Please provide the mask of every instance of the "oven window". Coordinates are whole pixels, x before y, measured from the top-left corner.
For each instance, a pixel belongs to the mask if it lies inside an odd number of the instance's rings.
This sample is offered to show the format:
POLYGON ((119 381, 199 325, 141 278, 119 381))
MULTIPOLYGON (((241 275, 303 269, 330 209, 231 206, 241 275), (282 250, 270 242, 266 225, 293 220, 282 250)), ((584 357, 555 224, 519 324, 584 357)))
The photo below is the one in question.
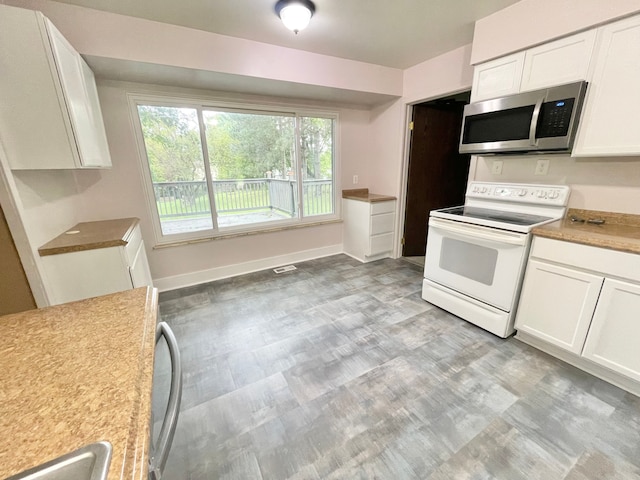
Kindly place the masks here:
POLYGON ((451 272, 486 285, 492 285, 496 268, 498 253, 496 249, 482 246, 446 237, 445 236, 442 240, 439 265, 441 269, 451 272))

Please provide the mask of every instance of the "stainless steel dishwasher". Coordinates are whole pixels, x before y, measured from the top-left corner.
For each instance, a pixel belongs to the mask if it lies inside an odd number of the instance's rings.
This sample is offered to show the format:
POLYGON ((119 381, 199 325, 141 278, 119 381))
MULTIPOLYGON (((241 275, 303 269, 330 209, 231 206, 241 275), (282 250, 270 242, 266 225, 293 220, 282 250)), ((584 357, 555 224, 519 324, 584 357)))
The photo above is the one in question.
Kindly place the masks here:
POLYGON ((161 322, 157 325, 156 334, 156 350, 155 354, 152 402, 151 437, 151 449, 149 463, 149 480, 158 480, 162 479, 176 429, 179 413, 182 394, 182 375, 180 354, 176 337, 167 322, 161 322), (155 416, 162 418, 161 422, 154 422, 155 416))

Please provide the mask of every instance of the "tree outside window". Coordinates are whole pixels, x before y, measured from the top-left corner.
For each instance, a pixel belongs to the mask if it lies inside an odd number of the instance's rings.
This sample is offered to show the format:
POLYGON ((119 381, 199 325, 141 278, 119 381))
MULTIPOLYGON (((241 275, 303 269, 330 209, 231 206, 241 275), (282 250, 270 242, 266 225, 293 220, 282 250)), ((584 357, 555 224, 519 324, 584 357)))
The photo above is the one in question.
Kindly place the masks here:
POLYGON ((334 163, 334 118, 287 113, 193 107, 189 108, 141 104, 137 106, 159 222, 163 236, 193 234, 200 232, 229 230, 278 222, 288 223, 314 216, 335 214, 334 163))

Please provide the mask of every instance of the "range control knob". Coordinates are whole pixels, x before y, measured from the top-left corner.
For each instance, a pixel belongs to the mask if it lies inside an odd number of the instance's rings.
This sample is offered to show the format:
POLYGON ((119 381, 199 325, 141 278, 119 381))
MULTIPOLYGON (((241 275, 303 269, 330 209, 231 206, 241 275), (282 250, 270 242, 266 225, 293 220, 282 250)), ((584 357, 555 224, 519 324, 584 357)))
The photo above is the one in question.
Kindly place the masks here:
POLYGON ((551 199, 555 199, 559 197, 559 192, 557 191, 551 191, 548 197, 551 199))
POLYGON ((526 196, 527 192, 527 190, 523 189, 518 192, 518 196, 522 196, 520 197, 526 196))

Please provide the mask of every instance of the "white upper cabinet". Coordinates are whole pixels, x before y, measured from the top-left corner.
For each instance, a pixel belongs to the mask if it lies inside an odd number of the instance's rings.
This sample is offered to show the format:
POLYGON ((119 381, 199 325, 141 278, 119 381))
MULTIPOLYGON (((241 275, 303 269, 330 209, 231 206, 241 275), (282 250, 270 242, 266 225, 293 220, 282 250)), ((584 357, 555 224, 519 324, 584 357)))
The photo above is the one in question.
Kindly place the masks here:
POLYGON ((5 151, 12 169, 63 169, 109 167, 111 162, 93 74, 82 58, 51 23, 39 12, 4 5, 0 5, 0 61, 2 68, 0 76, 0 89, 3 93, 3 100, 0 104, 0 133, 5 151))
POLYGON ((594 46, 596 35, 595 29, 584 32, 541 45, 526 51, 522 79, 520 86, 520 91, 530 91, 583 80, 587 78, 590 61, 594 46))
POLYGON ((534 48, 484 63, 475 67, 471 98, 472 102, 574 82, 586 79, 596 38, 595 29, 544 44, 534 48))
POLYGON ((598 37, 590 74, 586 101, 579 129, 573 156, 640 155, 640 14, 605 26, 598 29, 598 37))
POLYGON ((478 65, 474 69, 474 75, 471 96, 471 103, 487 99, 499 97, 519 92, 523 69, 525 53, 520 52, 515 54, 510 55, 478 65))

